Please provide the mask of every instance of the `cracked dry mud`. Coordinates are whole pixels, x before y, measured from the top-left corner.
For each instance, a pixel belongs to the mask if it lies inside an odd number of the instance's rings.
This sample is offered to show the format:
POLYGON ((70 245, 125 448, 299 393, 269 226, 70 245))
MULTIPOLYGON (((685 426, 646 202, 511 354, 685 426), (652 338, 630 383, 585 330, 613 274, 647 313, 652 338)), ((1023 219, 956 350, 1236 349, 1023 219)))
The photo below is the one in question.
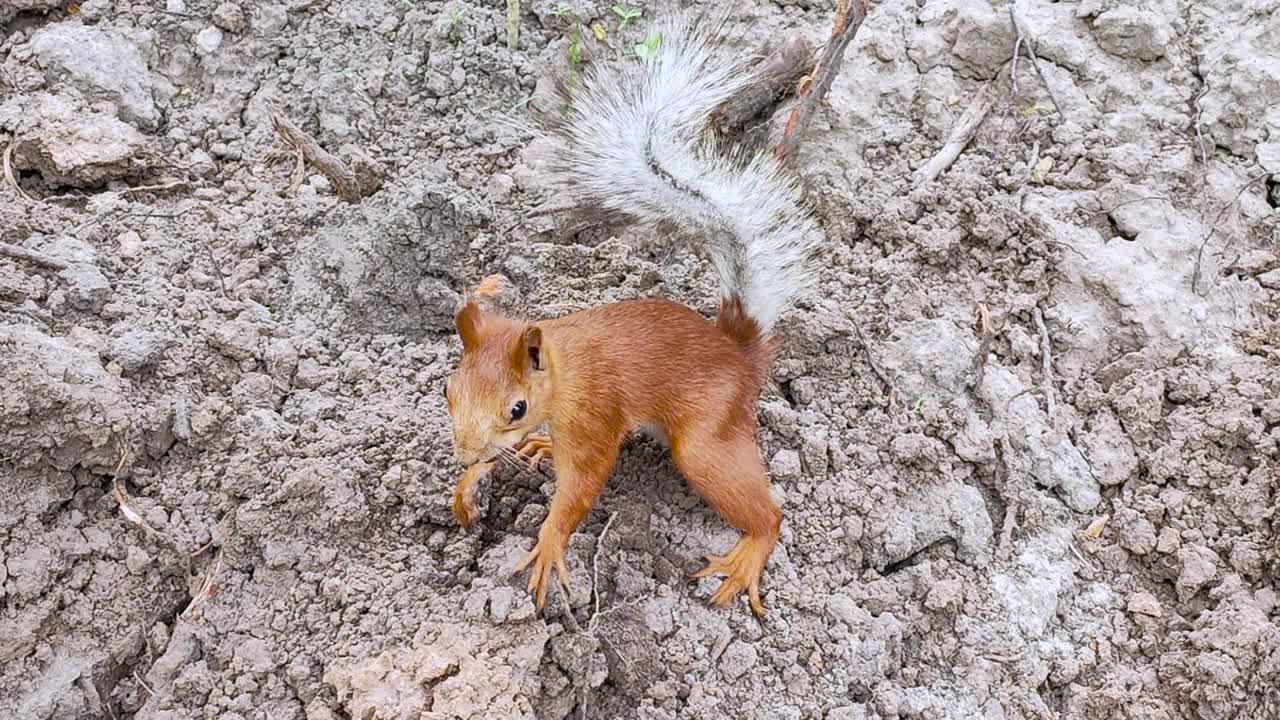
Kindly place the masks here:
MULTIPOLYGON (((0 141, 24 198, 0 174, 0 240, 52 262, 0 256, 0 708, 4 717, 269 720, 513 718, 1198 718, 1280 718, 1280 514, 1280 239, 1276 174, 1280 169, 1280 8, 1274 0, 1020 2, 1019 11, 1061 115, 1024 54, 1010 83, 1014 34, 1005 2, 878 2, 797 157, 830 244, 813 300, 787 316, 773 382, 760 401, 761 439, 785 513, 783 537, 763 580, 768 621, 706 606, 716 580, 692 581, 704 554, 724 554, 737 536, 686 488, 663 451, 647 439, 629 445, 605 496, 570 546, 571 591, 539 618, 512 567, 531 546, 554 485, 549 473, 497 471, 477 497, 478 526, 463 533, 452 518, 453 467, 440 384, 458 355, 450 320, 460 291, 494 271, 506 274, 530 311, 545 316, 619 299, 661 294, 713 311, 715 280, 700 256, 651 231, 571 227, 571 218, 529 214, 543 202, 538 145, 520 126, 544 69, 567 66, 574 14, 626 49, 642 38, 658 7, 623 28, 609 2, 525 2, 520 50, 507 50, 502 4, 427 0, 127 1, 0 3, 0 141), (381 167, 382 189, 350 204, 309 168, 293 190, 294 155, 271 128, 274 107, 343 161, 381 167), (992 109, 959 159, 933 183, 913 183, 986 82, 995 82, 992 109)), ((831 26, 831 0, 748 1, 734 11, 735 52, 798 36, 820 45, 831 26)))

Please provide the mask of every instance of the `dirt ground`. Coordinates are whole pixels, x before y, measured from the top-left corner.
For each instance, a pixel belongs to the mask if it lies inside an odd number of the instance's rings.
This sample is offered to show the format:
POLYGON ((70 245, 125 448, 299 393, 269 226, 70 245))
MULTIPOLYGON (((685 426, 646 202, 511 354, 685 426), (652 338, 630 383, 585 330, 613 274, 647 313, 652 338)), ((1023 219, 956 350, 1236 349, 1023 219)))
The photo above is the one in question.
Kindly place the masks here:
MULTIPOLYGON (((764 583, 768 619, 706 606, 716 581, 690 579, 708 553, 724 553, 737 537, 684 484, 658 444, 630 443, 606 494, 571 544, 572 589, 539 618, 512 566, 531 545, 555 484, 550 473, 503 471, 486 490, 479 532, 462 533, 449 511, 454 466, 441 384, 460 352, 450 328, 459 293, 488 273, 505 272, 534 317, 635 296, 669 295, 711 314, 717 296, 713 274, 695 252, 649 230, 576 226, 572 217, 541 214, 539 142, 522 127, 546 71, 570 66, 579 20, 627 53, 666 6, 627 20, 605 0, 526 0, 518 51, 507 50, 503 3, 418 0, 86 0, 4 0, 0 15, 0 243, 0 439, 0 712, 4 717, 266 720, 541 718, 1133 718, 1280 718, 1280 222, 1280 22, 1276 0, 1021 0, 1018 12, 1039 62, 1011 62, 1016 38, 1004 0, 879 1, 848 51, 846 66, 801 148, 797 167, 829 240, 815 294, 784 318, 774 380, 760 401, 761 439, 786 516, 764 583), (349 204, 272 129, 276 109, 333 154, 382 178, 378 191, 349 204), (984 96, 992 106, 966 150, 935 182, 913 177, 984 96)), ((798 35, 821 44, 832 24, 832 0, 748 0, 733 14, 731 51, 749 53, 798 35)))

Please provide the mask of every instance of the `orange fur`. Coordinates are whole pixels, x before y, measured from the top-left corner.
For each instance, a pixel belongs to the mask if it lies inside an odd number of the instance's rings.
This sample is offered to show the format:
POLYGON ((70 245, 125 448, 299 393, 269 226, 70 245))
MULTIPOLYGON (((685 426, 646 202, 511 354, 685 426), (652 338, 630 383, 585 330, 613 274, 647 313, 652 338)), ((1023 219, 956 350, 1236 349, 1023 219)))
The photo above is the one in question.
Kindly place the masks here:
POLYGON ((711 602, 725 606, 746 590, 754 613, 763 614, 758 582, 778 537, 782 513, 769 495, 769 481, 755 436, 756 400, 767 377, 772 352, 770 340, 736 299, 725 300, 714 324, 684 305, 657 298, 617 303, 534 324, 522 323, 468 305, 459 315, 458 327, 464 343, 463 361, 450 380, 448 393, 458 458, 467 463, 485 462, 504 450, 516 448, 538 425, 550 425, 557 488, 537 543, 520 568, 533 567, 528 586, 542 608, 553 573, 568 584, 562 558, 569 539, 596 502, 614 468, 620 446, 629 433, 653 425, 669 438, 673 459, 690 484, 730 524, 745 534, 736 548, 725 558, 713 558, 703 574, 721 573, 728 576, 711 602), (528 412, 520 422, 509 423, 510 407, 524 399, 528 412))

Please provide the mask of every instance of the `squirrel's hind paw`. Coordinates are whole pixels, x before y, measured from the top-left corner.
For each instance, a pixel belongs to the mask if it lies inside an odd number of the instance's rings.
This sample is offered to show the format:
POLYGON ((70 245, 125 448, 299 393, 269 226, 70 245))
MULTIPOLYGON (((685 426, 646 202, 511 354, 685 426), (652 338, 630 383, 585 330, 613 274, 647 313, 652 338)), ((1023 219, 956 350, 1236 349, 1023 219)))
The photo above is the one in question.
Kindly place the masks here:
POLYGON ((722 574, 726 577, 710 600, 711 604, 718 607, 729 607, 743 590, 747 592, 750 606, 754 615, 763 617, 766 611, 760 596, 760 579, 772 548, 772 543, 760 538, 744 537, 727 556, 707 556, 708 566, 694 575, 696 579, 722 574))

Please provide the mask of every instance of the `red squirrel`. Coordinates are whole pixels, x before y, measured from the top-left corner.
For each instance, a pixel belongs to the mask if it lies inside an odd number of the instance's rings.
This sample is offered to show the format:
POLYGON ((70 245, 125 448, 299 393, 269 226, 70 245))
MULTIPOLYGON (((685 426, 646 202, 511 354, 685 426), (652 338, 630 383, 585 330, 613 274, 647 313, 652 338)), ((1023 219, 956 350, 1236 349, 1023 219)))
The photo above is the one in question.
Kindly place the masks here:
MULTIPOLYGON (((551 187, 585 207, 676 231, 677 235, 707 249, 724 288, 717 318, 711 322, 689 307, 664 299, 633 299, 535 322, 513 318, 469 298, 455 318, 464 353, 445 388, 457 461, 469 466, 455 492, 453 509, 463 527, 475 522, 475 484, 499 455, 552 458, 557 486, 535 546, 516 571, 531 569, 527 587, 542 610, 553 575, 568 589, 564 555, 570 537, 594 506, 614 468, 622 443, 632 431, 656 429, 688 484, 743 536, 726 557, 709 556, 707 566, 694 577, 724 575, 711 604, 727 607, 745 590, 753 613, 764 616, 759 581, 779 537, 782 513, 770 495, 770 482, 756 438, 756 401, 767 379, 774 348, 772 326, 791 300, 813 280, 813 254, 823 235, 802 203, 799 189, 770 153, 732 157, 717 149, 710 120, 717 106, 744 88, 750 77, 741 61, 715 62, 718 29, 678 20, 664 25, 657 50, 626 70, 599 65, 586 74, 555 134, 565 147, 554 159, 551 187)), ((497 292, 493 276, 479 287, 479 296, 497 292)))

